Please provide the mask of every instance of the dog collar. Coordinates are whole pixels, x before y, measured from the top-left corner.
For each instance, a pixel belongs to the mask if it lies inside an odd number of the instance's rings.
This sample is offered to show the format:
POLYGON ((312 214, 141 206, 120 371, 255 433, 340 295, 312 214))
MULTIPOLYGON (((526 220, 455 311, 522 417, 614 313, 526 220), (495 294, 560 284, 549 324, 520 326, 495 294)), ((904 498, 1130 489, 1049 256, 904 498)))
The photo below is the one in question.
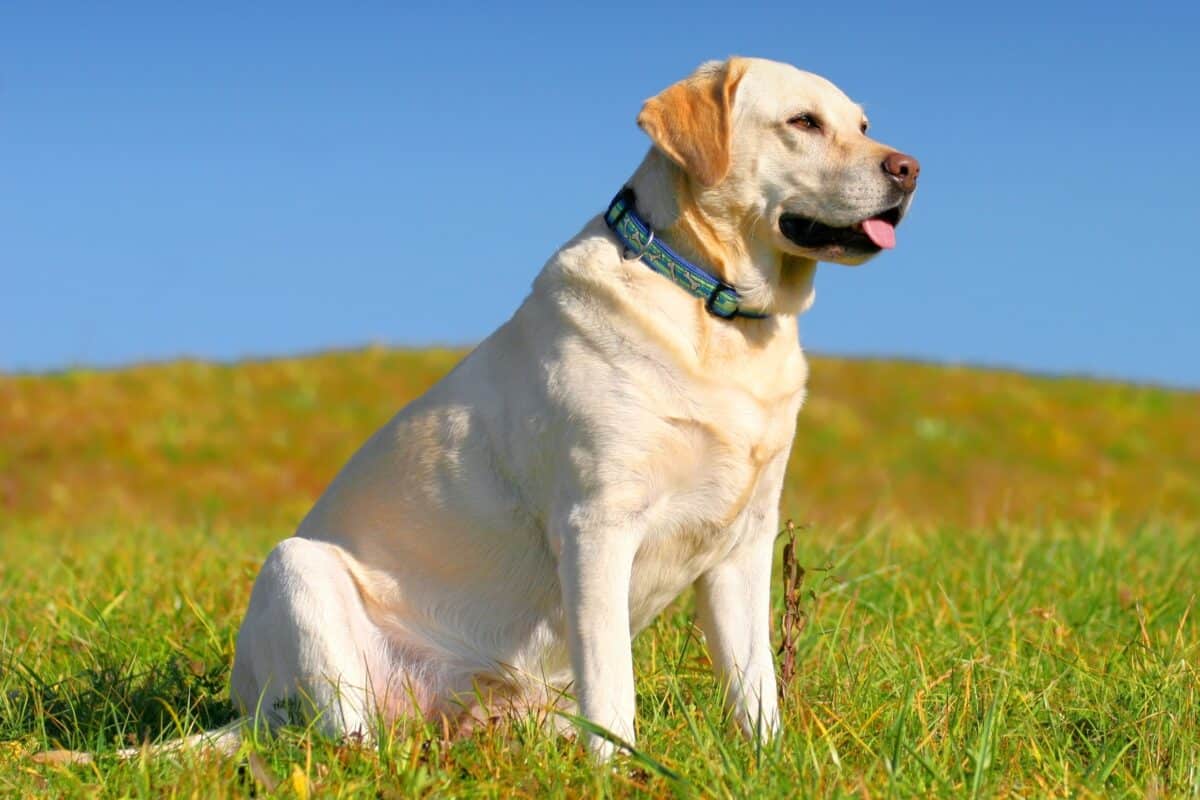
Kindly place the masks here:
POLYGON ((637 259, 656 272, 668 278, 693 295, 704 300, 704 307, 711 314, 723 319, 738 317, 761 319, 770 316, 766 313, 740 308, 741 298, 735 288, 682 257, 665 244, 657 240, 651 227, 636 214, 635 195, 631 187, 624 187, 613 199, 604 216, 605 222, 624 248, 626 260, 637 259))

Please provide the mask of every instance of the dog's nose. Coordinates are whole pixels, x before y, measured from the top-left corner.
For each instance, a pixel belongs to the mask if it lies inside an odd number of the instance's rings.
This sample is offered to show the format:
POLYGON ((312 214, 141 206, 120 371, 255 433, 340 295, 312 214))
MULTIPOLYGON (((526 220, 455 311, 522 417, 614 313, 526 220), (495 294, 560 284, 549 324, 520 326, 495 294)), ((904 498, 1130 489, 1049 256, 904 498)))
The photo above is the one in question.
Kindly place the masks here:
POLYGON ((900 188, 907 193, 915 190, 920 168, 919 161, 914 157, 898 152, 892 152, 885 157, 882 163, 883 170, 896 181, 900 188))

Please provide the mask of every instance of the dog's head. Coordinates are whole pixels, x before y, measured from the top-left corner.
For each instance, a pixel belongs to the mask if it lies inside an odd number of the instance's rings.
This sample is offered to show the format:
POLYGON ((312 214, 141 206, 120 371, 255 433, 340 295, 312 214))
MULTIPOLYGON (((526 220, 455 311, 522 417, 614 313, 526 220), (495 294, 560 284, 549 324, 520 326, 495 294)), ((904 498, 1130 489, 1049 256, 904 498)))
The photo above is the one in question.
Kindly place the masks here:
POLYGON ((721 232, 742 238, 741 248, 750 253, 767 248, 785 257, 857 265, 895 244, 895 228, 910 206, 919 171, 918 161, 870 138, 865 111, 825 79, 784 64, 758 59, 737 58, 704 64, 695 73, 647 101, 638 117, 638 125, 651 137, 657 149, 681 168, 686 177, 686 194, 707 219, 725 219, 733 226, 721 232))

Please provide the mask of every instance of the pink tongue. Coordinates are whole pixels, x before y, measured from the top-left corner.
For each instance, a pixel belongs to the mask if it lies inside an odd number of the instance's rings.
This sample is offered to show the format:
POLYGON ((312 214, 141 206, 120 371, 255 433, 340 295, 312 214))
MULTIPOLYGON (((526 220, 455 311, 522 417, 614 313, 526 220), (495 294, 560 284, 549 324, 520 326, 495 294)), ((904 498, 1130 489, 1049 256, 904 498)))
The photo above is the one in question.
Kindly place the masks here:
POLYGON ((864 233, 879 247, 883 249, 893 249, 896 243, 894 226, 885 220, 871 218, 861 222, 864 233))

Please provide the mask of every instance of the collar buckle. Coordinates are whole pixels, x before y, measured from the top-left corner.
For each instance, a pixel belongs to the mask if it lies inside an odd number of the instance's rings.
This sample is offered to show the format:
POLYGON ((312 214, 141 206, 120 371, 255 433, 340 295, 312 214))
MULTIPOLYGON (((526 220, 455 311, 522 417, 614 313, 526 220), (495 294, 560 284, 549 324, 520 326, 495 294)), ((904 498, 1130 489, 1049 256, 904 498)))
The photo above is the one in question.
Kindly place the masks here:
POLYGON ((705 301, 704 307, 707 312, 721 319, 730 319, 738 315, 738 308, 739 304, 736 290, 731 286, 718 279, 712 290, 705 301), (724 314, 716 305, 723 300, 727 301, 726 305, 728 309, 724 314))

